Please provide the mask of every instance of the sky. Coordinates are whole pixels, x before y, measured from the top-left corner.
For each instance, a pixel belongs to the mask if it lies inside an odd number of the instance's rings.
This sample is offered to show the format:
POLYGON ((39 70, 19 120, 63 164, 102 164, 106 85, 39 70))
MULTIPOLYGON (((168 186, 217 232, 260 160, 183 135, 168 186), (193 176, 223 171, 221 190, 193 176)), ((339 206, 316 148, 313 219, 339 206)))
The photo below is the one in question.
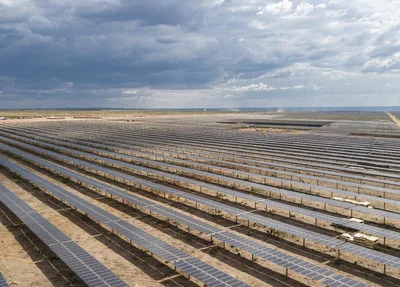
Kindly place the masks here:
POLYGON ((0 0, 0 108, 73 108, 96 107, 125 108, 214 108, 269 107, 372 106, 400 106, 400 0, 345 0, 316 1, 278 0, 273 1, 251 0, 63 0, 0 0))

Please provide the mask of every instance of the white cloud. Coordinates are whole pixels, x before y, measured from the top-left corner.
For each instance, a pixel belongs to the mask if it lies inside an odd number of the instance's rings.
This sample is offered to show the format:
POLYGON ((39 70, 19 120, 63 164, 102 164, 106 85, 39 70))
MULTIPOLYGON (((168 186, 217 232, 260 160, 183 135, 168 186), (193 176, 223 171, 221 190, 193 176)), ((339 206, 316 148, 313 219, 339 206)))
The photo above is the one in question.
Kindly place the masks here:
POLYGON ((277 88, 280 90, 287 90, 300 89, 304 89, 305 86, 303 85, 294 85, 296 86, 283 87, 277 88))
POLYGON ((258 83, 260 84, 251 84, 247 86, 238 87, 234 86, 232 89, 232 91, 236 91, 240 92, 247 91, 266 91, 275 90, 275 88, 263 83, 258 83))
POLYGON ((261 15, 262 14, 265 12, 275 14, 279 14, 288 12, 292 10, 293 3, 289 0, 282 0, 282 1, 277 3, 269 4, 262 8, 257 14, 261 15))
POLYGON ((257 84, 251 84, 246 86, 242 86, 240 87, 234 86, 232 89, 232 91, 238 92, 257 91, 268 91, 283 90, 302 89, 304 88, 304 85, 299 85, 283 87, 278 87, 270 86, 261 82, 257 84))
POLYGON ((306 15, 312 12, 316 9, 323 9, 327 7, 327 4, 325 3, 317 4, 319 5, 314 5, 310 3, 306 2, 301 2, 300 4, 296 6, 295 13, 299 15, 306 15))
POLYGON ((124 94, 137 94, 137 91, 133 90, 125 90, 121 92, 124 94))

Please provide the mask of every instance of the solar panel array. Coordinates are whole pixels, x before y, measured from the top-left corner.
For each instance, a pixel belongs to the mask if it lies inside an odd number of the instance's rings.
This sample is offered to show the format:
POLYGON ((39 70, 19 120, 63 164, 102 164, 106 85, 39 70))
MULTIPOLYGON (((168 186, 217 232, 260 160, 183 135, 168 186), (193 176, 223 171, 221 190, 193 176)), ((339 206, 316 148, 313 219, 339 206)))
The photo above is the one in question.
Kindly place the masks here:
MULTIPOLYGON (((287 162, 295 165, 300 165, 304 167, 317 167, 320 171, 335 170, 343 171, 355 174, 359 174, 376 176, 380 176, 384 178, 400 178, 394 174, 385 173, 374 171, 370 171, 366 169, 359 169, 347 168, 344 166, 329 165, 316 163, 315 160, 311 161, 304 161, 305 158, 285 156, 281 156, 278 154, 269 155, 265 153, 258 153, 262 154, 262 159, 269 158, 275 162, 287 162)), ((182 140, 176 140, 176 135, 164 135, 158 132, 156 136, 158 136, 157 141, 162 143, 166 146, 174 147, 178 147, 182 149, 193 148, 205 150, 218 154, 231 154, 236 157, 255 158, 261 158, 256 156, 257 152, 248 153, 246 149, 240 149, 226 145, 226 148, 220 147, 217 152, 213 149, 209 148, 209 145, 205 144, 201 141, 192 140, 197 144, 194 145, 189 142, 182 144, 182 140)), ((99 132, 104 132, 104 130, 97 131, 92 128, 88 129, 82 126, 77 135, 87 137, 90 135, 89 139, 104 140, 104 138, 99 135, 99 132)), ((119 136, 118 131, 113 132, 108 130, 107 133, 108 134, 107 139, 112 139, 114 145, 116 142, 130 144, 132 143, 126 140, 127 136, 126 134, 119 136), (114 137, 109 135, 114 134, 114 137)), ((130 133, 128 137, 142 144, 143 138, 149 138, 154 140, 154 136, 149 135, 149 131, 147 129, 146 136, 130 133)), ((48 126, 46 131, 39 129, 41 133, 54 134, 62 133, 65 137, 65 129, 61 130, 57 127, 52 129, 61 131, 57 133, 49 133, 48 130, 52 128, 48 126)), ((323 146, 327 145, 325 141, 329 142, 329 137, 324 139, 323 146)), ((33 128, 24 127, 24 132, 29 132, 28 130, 33 128)), ((154 141, 147 142, 149 146, 153 146, 154 141)), ((360 148, 359 143, 357 143, 357 148, 360 148)), ((285 145, 287 145, 288 141, 285 141, 285 145)), ((337 143, 333 145, 337 148, 337 143)), ((369 145, 368 150, 372 149, 369 145)), ((366 177, 365 180, 369 180, 366 177)), ((320 162, 325 162, 321 160, 320 162)))
MULTIPOLYGON (((143 151, 156 155, 164 155, 167 153, 169 156, 181 159, 189 159, 200 162, 219 163, 223 166, 241 166, 247 169, 253 169, 268 172, 272 172, 279 175, 288 175, 317 180, 320 182, 327 182, 345 184, 349 186, 364 188, 371 188, 371 185, 361 184, 364 182, 378 183, 383 186, 390 185, 400 186, 398 182, 385 180, 381 180, 377 178, 367 178, 363 176, 354 175, 331 171, 304 167, 299 168, 294 165, 290 165, 290 163, 295 164, 299 162, 282 159, 279 163, 272 161, 268 162, 255 159, 247 158, 245 156, 241 157, 234 153, 228 153, 225 155, 219 154, 210 148, 201 148, 191 149, 182 147, 178 149, 176 146, 155 146, 155 148, 149 148, 131 144, 119 144, 114 141, 103 139, 99 139, 96 143, 72 137, 64 140, 70 142, 79 143, 95 147, 106 149, 110 149, 110 145, 113 151, 120 151, 129 154, 134 150, 143 151), (307 175, 316 173, 324 176, 328 175, 342 180, 333 180, 319 176, 307 175), (355 183, 348 181, 343 182, 343 179, 350 179, 358 181, 360 183, 355 183), (290 172, 285 171, 290 170, 290 172)), ((149 144, 152 142, 143 140, 139 141, 135 140, 136 144, 149 144)), ((394 190, 386 188, 381 189, 374 184, 373 189, 377 188, 383 191, 387 190, 389 192, 394 190)), ((61 139, 61 137, 56 137, 52 136, 52 138, 61 139)))
MULTIPOLYGON (((217 134, 207 138, 205 135, 202 135, 202 141, 196 141, 195 137, 191 138, 187 135, 183 136, 175 134, 173 135, 162 135, 158 132, 157 134, 150 134, 148 131, 139 133, 129 135, 129 138, 133 139, 136 137, 142 138, 144 135, 147 138, 166 141, 175 145, 184 143, 187 145, 197 146, 212 145, 224 150, 235 150, 243 152, 250 152, 256 154, 260 154, 267 155, 272 153, 265 149, 265 144, 261 147, 252 147, 252 142, 242 143, 234 142, 227 140, 226 136, 219 141, 217 134), (239 146, 245 147, 243 149, 239 146)), ((333 164, 339 164, 343 161, 344 157, 326 156, 320 153, 316 156, 312 156, 313 150, 309 151, 305 154, 296 150, 296 152, 292 152, 287 149, 278 148, 279 154, 274 151, 274 156, 279 158, 283 156, 296 159, 302 159, 309 158, 310 161, 321 162, 333 164), (295 155, 300 154, 300 157, 295 155)), ((354 163, 354 165, 359 165, 356 163, 367 163, 368 157, 363 156, 356 159, 347 158, 345 162, 348 163, 354 163)), ((119 138, 123 139, 127 137, 120 134, 119 138)), ((274 150, 274 148, 269 148, 269 150, 274 150)), ((288 145, 286 141, 284 145, 288 145)), ((113 134, 113 131, 108 133, 113 134)))
MULTIPOLYGON (((90 217, 102 223, 111 229, 127 238, 132 242, 144 249, 156 255, 161 258, 166 262, 171 262, 175 267, 180 268, 176 265, 182 261, 190 259, 197 265, 209 266, 209 265, 195 258, 171 245, 144 231, 100 208, 73 194, 17 165, 4 159, 0 159, 0 164, 30 182, 46 190, 46 191, 68 203, 90 217)), ((212 278, 217 280, 218 284, 209 286, 231 286, 220 281, 219 278, 228 278, 230 282, 234 282, 236 286, 247 286, 246 284, 212 267, 210 269, 196 270, 196 273, 190 275, 199 280, 202 278, 212 278)), ((64 253, 63 250, 56 249, 54 250, 64 257, 67 262, 69 261, 68 253, 64 253)))
MULTIPOLYGON (((315 161, 320 161, 334 163, 342 163, 340 162, 352 163, 358 165, 367 164, 370 158, 367 156, 358 156, 353 153, 348 156, 341 155, 341 157, 334 155, 325 152, 319 152, 312 148, 308 150, 303 149, 294 151, 290 148, 284 147, 280 144, 274 146, 264 142, 261 147, 256 145, 251 141, 243 141, 237 142, 237 140, 229 140, 226 136, 218 138, 217 134, 208 136, 204 135, 203 134, 201 144, 207 143, 222 149, 225 149, 233 145, 235 149, 243 149, 247 152, 270 154, 275 153, 279 157, 278 151, 281 154, 293 155, 306 157, 315 161)), ((181 141, 179 142, 191 143, 192 145, 196 145, 199 143, 192 143, 195 137, 191 138, 188 136, 172 135, 168 140, 174 142, 181 141)), ((382 162, 377 162, 377 165, 384 165, 385 163, 389 163, 394 167, 399 167, 395 160, 390 159, 382 160, 382 162)), ((159 134, 152 135, 147 132, 146 133, 147 138, 159 138, 159 134)), ((285 146, 289 145, 285 142, 285 146)))
MULTIPOLYGON (((192 146, 178 142, 171 144, 169 137, 160 136, 156 141, 164 144, 161 148, 159 145, 154 145, 154 140, 142 136, 133 138, 134 142, 142 145, 146 145, 149 147, 166 149, 174 149, 196 151, 200 150, 207 152, 208 155, 218 156, 225 155, 230 155, 234 161, 240 160, 241 158, 246 160, 252 159, 265 160, 269 163, 276 164, 280 162, 292 164, 286 167, 295 168, 300 165, 302 168, 310 168, 312 172, 316 171, 338 176, 338 175, 343 176, 343 173, 334 172, 330 172, 330 170, 334 170, 353 173, 345 175, 346 177, 375 182, 388 183, 388 180, 380 180, 376 178, 365 178, 365 176, 357 176, 357 174, 370 175, 378 175, 383 177, 396 178, 400 178, 394 174, 386 174, 374 171, 374 172, 366 170, 356 170, 342 166, 328 165, 309 161, 305 162, 298 158, 292 159, 289 157, 281 157, 277 159, 275 155, 262 154, 262 156, 251 153, 247 153, 244 149, 235 152, 236 148, 215 149, 203 144, 199 141, 195 141, 196 145, 192 146)), ((102 142, 106 142, 113 145, 125 148, 130 146, 132 142, 126 140, 126 137, 117 137, 108 135, 105 139, 98 136, 98 131, 97 133, 92 130, 86 130, 84 135, 80 132, 78 139, 83 138, 89 141, 102 142)), ((48 133, 39 129, 35 129, 35 131, 40 131, 40 133, 48 133)), ((71 133, 70 137, 76 138, 78 137, 71 133)), ((266 161, 262 161, 261 163, 266 163, 266 161)), ((26 132, 26 128, 24 128, 24 132, 26 132)))
MULTIPOLYGON (((186 156, 185 160, 179 159, 182 157, 178 154, 172 154, 173 156, 157 155, 157 161, 171 162, 172 161, 181 165, 204 169, 206 170, 210 168, 210 164, 204 164, 204 157, 196 156, 186 156), (186 161, 188 158, 196 163, 186 161)), ((232 172, 233 176, 236 174, 247 175, 250 181, 252 177, 257 177, 266 180, 276 180, 276 177, 264 176, 250 172, 246 172, 242 170, 238 170, 238 168, 242 168, 247 169, 251 168, 246 160, 246 164, 235 163, 219 160, 213 160, 209 163, 222 167, 232 166, 227 169, 221 169, 228 172, 232 172)), ((134 152, 130 149, 113 147, 112 145, 95 143, 90 143, 89 146, 115 152, 110 155, 116 155, 119 153, 147 158, 153 156, 158 153, 154 149, 144 148, 140 148, 140 152, 134 152)), ((363 184, 348 182, 346 184, 347 187, 356 187, 358 190, 363 189, 367 189, 372 191, 381 192, 382 194, 391 193, 396 195, 400 195, 400 191, 387 188, 377 187, 373 187, 363 184)), ((343 184, 342 180, 329 179, 313 176, 301 175, 301 179, 311 179, 315 181, 329 183, 337 185, 338 184, 343 184)), ((272 169, 257 167, 257 171, 271 172, 278 174, 277 169, 272 169)), ((71 141, 70 139, 69 143, 74 144, 88 145, 87 142, 80 140, 71 141)), ((279 174, 290 176, 299 176, 298 174, 284 171, 279 171, 279 174)), ((65 141, 57 141, 57 143, 66 144, 65 141)), ((232 160, 235 157, 224 157, 232 160)), ((285 184, 292 182, 285 180, 285 184)), ((260 162, 252 161, 259 164, 260 162)), ((95 151, 100 152, 100 149, 95 151)), ((205 152, 200 154, 205 155, 205 152)), ((131 147, 135 147, 132 144, 131 147)), ((81 145, 80 148, 84 148, 81 145)), ((310 185, 312 186, 317 187, 314 185, 310 185)))
MULTIPOLYGON (((206 207, 221 211, 232 216, 235 216, 239 219, 245 220, 256 223, 271 229, 283 231, 288 234, 291 234, 309 241, 322 244, 329 247, 339 250, 343 247, 344 241, 298 227, 279 221, 264 217, 260 215, 244 211, 244 210, 221 203, 181 191, 166 187, 162 185, 135 177, 103 167, 74 159, 63 156, 64 159, 67 159, 83 165, 87 168, 91 168, 94 170, 122 178, 126 181, 150 187, 156 190, 159 190, 202 205, 206 207)), ((385 264, 394 268, 398 268, 399 266, 397 257, 386 254, 374 250, 368 251, 370 250, 364 247, 351 249, 346 246, 344 250, 354 255, 374 261, 381 264, 385 264)))
POLYGON ((38 237, 74 272, 89 286, 129 286, 120 279, 113 273, 73 241, 56 227, 38 213, 12 192, 0 184, 0 201, 5 205, 38 237))
MULTIPOLYGON (((309 217, 310 218, 314 218, 345 227, 363 231, 369 234, 377 235, 384 238, 389 238, 395 240, 400 240, 400 233, 393 231, 373 226, 355 222, 349 221, 345 219, 317 212, 278 202, 262 198, 252 195, 217 186, 209 184, 204 184, 199 181, 188 179, 183 179, 179 177, 172 176, 177 180, 184 180, 193 185, 197 185, 211 189, 223 195, 229 195, 256 203, 260 203, 268 207, 272 207, 284 210, 290 210, 291 214, 296 214, 309 217)), ((23 154, 15 149, 5 147, 2 149, 5 149, 16 154, 23 154)), ((319 198, 314 196, 305 195, 303 199, 314 198, 319 198)), ((9 140, 7 142, 18 144, 17 142, 9 140)), ((24 153, 24 158, 29 157, 30 156, 24 153)), ((36 160, 30 160, 35 163, 40 161, 36 160)), ((76 162, 77 161, 71 158, 68 160, 72 160, 76 162)), ((400 216, 400 215, 392 214, 395 216, 400 216)), ((83 165, 87 163, 80 163, 83 165)), ((289 191, 288 193, 294 193, 289 191)), ((345 206, 347 203, 343 203, 345 206)))
MULTIPOLYGON (((60 150, 71 154, 78 155, 87 159, 94 159, 105 163, 111 165, 111 164, 127 168, 128 169, 134 169, 153 174, 155 174, 162 178, 169 178, 181 182, 185 182, 200 187, 211 189, 223 193, 227 193, 228 190, 214 185, 172 174, 132 164, 96 155, 89 154, 63 147, 57 146, 49 143, 37 142, 39 141, 29 139, 28 141, 57 150, 60 150)), ((371 209, 366 207, 358 206, 350 203, 338 201, 313 195, 306 194, 302 194, 293 191, 271 187, 255 183, 251 183, 241 180, 208 173, 202 171, 198 171, 195 173, 205 176, 210 176, 222 180, 233 182, 239 185, 247 185, 252 187, 255 189, 261 189, 294 198, 307 200, 320 203, 336 207, 339 207, 348 210, 356 210, 363 213, 370 214, 376 214, 375 209, 371 209)), ((389 218, 395 220, 400 220, 400 214, 392 213, 393 212, 380 211, 378 214, 384 218, 389 218)), ((248 199, 252 200, 257 198, 241 193, 239 193, 240 198, 248 199)), ((385 202, 398 204, 398 202, 393 200, 385 199, 385 202)), ((16 141, 13 144, 23 146, 23 144, 16 141)), ((172 169, 174 168, 173 164, 168 166, 172 169)), ((342 191, 353 195, 354 193, 342 191)), ((318 206, 312 205, 314 207, 318 206)))
MULTIPOLYGON (((334 238, 323 231, 312 231, 295 224, 294 219, 309 222, 313 219, 323 227, 328 228, 324 223, 360 231, 390 240, 389 246, 396 246, 400 233, 394 230, 347 220, 342 214, 360 216, 366 214, 369 220, 391 224, 400 220, 400 215, 397 211, 398 201, 392 199, 400 192, 390 188, 386 188, 384 184, 400 185, 386 179, 399 180, 387 167, 400 168, 400 150, 394 141, 373 149, 360 139, 343 139, 343 145, 328 137, 317 137, 274 135, 270 137, 245 136, 241 141, 237 141, 238 132, 226 132, 213 130, 199 140, 200 133, 190 130, 190 124, 183 133, 175 128, 149 130, 146 123, 126 134, 120 129, 98 126, 93 129, 82 121, 76 130, 72 125, 46 124, 45 130, 37 124, 15 128, 0 124, 0 141, 32 152, 28 153, 6 146, 2 149, 34 164, 99 192, 104 192, 154 216, 167 218, 177 225, 210 237, 216 242, 242 250, 270 265, 286 268, 286 275, 291 272, 309 280, 331 286, 368 286, 352 278, 335 272, 319 263, 314 264, 251 239, 252 235, 243 235, 185 214, 178 210, 142 197, 36 157, 32 153, 50 157, 55 160, 130 185, 148 192, 169 195, 169 199, 200 208, 210 213, 221 214, 253 228, 265 227, 280 237, 320 250, 318 246, 325 246, 321 252, 331 254, 336 251, 341 258, 382 273, 389 269, 389 274, 399 277, 400 263, 398 257, 334 238), (342 187, 321 187, 318 177, 313 175, 297 176, 290 167, 297 167, 296 171, 301 172, 302 167, 306 167, 308 172, 348 177, 347 187, 356 188, 358 192, 349 191, 342 187), (368 208, 351 203, 332 200, 331 195, 359 200, 365 199, 386 210, 368 208), (254 211, 265 207, 274 213, 289 215, 289 220, 276 220, 254 211), (215 200, 184 191, 188 189, 220 197, 225 199, 215 200), (338 216, 301 207, 300 204, 334 211, 338 216), (352 170, 366 165, 371 159, 376 164, 373 170, 352 170), (256 183, 260 179, 275 181, 274 187, 256 183), (171 182, 183 188, 176 189, 157 182, 171 182), (278 174, 273 172, 276 166, 279 170, 279 176, 288 176, 290 180, 276 178, 278 174), (315 180, 317 184, 299 183, 302 179, 315 180), (286 189, 287 184, 297 184, 296 191, 286 189), (262 193, 279 200, 268 199, 257 194, 262 193), (183 158, 179 155, 180 150, 190 155, 183 158), (383 184, 383 187, 372 187, 369 183, 383 184), (224 204, 224 200, 234 201, 234 204, 224 204), (233 186, 234 190, 220 185, 233 186), (250 194, 242 192, 251 188, 250 194), (200 180, 187 177, 204 178, 200 180), (302 244, 297 238, 304 239, 302 244), (280 179, 282 187, 278 186, 280 179)), ((61 199, 114 231, 119 235, 174 266, 182 273, 187 273, 205 284, 220 286, 243 285, 240 281, 191 256, 183 257, 170 245, 159 239, 149 240, 144 230, 131 228, 129 223, 100 210, 72 194, 65 194, 39 176, 35 178, 22 173, 19 166, 15 164, 13 171, 42 189, 61 199), (232 280, 232 284, 223 284, 232 280)), ((341 184, 343 179, 323 179, 328 184, 341 184)))
MULTIPOLYGON (((312 280, 321 282, 335 274, 330 270, 299 259, 272 248, 263 245, 229 231, 218 228, 189 216, 183 214, 172 209, 123 191, 108 184, 102 183, 87 176, 66 169, 44 161, 38 158, 22 152, 19 155, 39 164, 50 168, 69 177, 124 199, 128 202, 145 208, 153 212, 178 222, 195 230, 204 234, 211 235, 214 239, 239 248, 254 255, 255 256, 288 269, 312 280)), ((161 241, 154 241, 148 242, 143 235, 141 239, 137 239, 138 244, 155 253, 168 261, 173 261, 185 258, 185 254, 180 254, 177 258, 175 252, 167 253, 164 250, 170 250, 172 246, 167 246, 161 241), (153 243, 157 244, 154 247, 153 243)), ((197 278, 202 276, 201 272, 205 267, 204 263, 191 259, 185 260, 176 263, 177 267, 190 274, 197 278)), ((216 283, 218 277, 203 281, 210 286, 216 286, 211 284, 216 283)), ((223 274, 224 277, 218 279, 228 283, 232 278, 223 274)), ((110 228, 121 231, 116 224, 109 223, 110 228)), ((9 152, 15 150, 11 148, 2 147, 9 152)), ((214 274, 217 271, 210 266, 208 267, 214 274)), ((130 233, 120 233, 129 238, 130 233)), ((138 232, 138 236, 143 234, 138 232)), ((131 230, 131 228, 126 229, 131 230)))

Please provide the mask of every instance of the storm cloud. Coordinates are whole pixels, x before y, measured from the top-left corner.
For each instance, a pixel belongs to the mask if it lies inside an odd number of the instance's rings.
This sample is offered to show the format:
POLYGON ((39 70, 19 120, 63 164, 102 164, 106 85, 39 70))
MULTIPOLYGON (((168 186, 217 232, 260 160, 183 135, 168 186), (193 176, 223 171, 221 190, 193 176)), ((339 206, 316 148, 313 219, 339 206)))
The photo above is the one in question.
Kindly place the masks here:
POLYGON ((0 0, 0 108, 107 107, 143 108, 178 107, 250 107, 400 105, 400 1, 364 0, 345 1, 339 0, 324 1, 198 0, 162 0, 158 1, 98 0, 83 1, 73 0, 0 0))

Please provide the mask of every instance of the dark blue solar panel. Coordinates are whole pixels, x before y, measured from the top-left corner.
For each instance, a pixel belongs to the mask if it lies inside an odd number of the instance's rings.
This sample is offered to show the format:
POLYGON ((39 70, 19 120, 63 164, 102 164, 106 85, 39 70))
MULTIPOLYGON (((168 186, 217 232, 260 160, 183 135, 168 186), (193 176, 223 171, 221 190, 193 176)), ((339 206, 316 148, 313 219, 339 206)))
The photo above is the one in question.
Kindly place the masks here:
MULTIPOLYGON (((121 234, 143 248, 153 253, 169 263, 177 260, 181 260, 185 258, 191 258, 190 255, 172 246, 123 220, 96 206, 49 182, 8 161, 4 159, 0 159, 0 164, 15 172, 32 182, 46 189, 61 198, 66 202, 76 207, 91 217, 102 222, 110 228, 121 234)), ((75 257, 79 260, 80 256, 75 256, 74 249, 76 251, 78 247, 70 242, 51 244, 50 247, 60 258, 70 263, 71 267, 78 275, 81 274, 88 283, 89 286, 103 286, 101 282, 96 277, 86 273, 79 273, 81 266, 81 262, 76 262, 72 263, 75 257)), ((85 257, 87 253, 83 250, 79 250, 79 254, 85 257)), ((93 265, 97 266, 91 261, 87 263, 90 269, 93 265)), ((222 272, 230 280, 234 278, 222 272)), ((197 279, 196 274, 189 274, 197 279)), ((45 240, 50 240, 47 236, 45 240)), ((209 285, 212 286, 220 286, 218 285, 209 285)), ((200 280, 205 278, 198 278, 200 280)))
MULTIPOLYGON (((253 241, 230 232, 224 232, 220 229, 205 223, 179 213, 164 206, 161 206, 145 199, 138 198, 137 203, 141 204, 154 212, 177 221, 178 222, 206 234, 214 234, 213 238, 228 244, 242 249, 256 256, 287 268, 304 276, 317 281, 324 280, 335 273, 327 269, 302 261, 297 258, 268 247, 259 244, 253 241)), ((160 240, 149 239, 145 232, 122 221, 110 222, 108 226, 145 248, 152 251, 156 255, 169 261, 181 260, 187 256, 183 251, 180 256, 177 256, 177 251, 171 246, 166 245, 160 240)), ((88 177, 48 163, 28 154, 23 154, 31 159, 45 166, 50 167, 59 172, 64 173, 73 178, 77 178, 81 181, 103 190, 124 198, 123 194, 128 201, 134 196, 111 186, 99 182, 88 177)), ((193 266, 189 264, 186 261, 185 268, 193 271, 193 266)))
MULTIPOLYGON (((129 286, 121 280, 113 273, 80 247, 67 236, 18 197, 13 193, 0 184, 0 201, 8 207, 12 212, 17 211, 16 216, 37 236, 73 271, 89 286, 129 286), (29 213, 21 214, 20 210, 29 210, 29 213)), ((4 160, 0 159, 2 165, 4 160)))
POLYGON ((3 275, 0 273, 0 287, 8 287, 8 285, 3 275))

